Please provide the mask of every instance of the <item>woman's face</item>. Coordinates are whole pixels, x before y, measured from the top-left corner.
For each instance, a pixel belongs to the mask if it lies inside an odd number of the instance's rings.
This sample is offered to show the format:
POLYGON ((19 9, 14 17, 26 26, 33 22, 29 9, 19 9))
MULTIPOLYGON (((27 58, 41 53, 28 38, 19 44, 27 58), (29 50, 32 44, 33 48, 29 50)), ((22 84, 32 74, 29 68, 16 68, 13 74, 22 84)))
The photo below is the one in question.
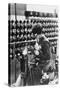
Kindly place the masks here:
POLYGON ((35 49, 37 50, 41 49, 41 45, 39 44, 41 37, 41 35, 38 35, 36 38, 35 49))
POLYGON ((41 34, 37 36, 36 37, 36 42, 39 43, 40 42, 41 34))
POLYGON ((37 50, 39 50, 39 46, 37 42, 36 41, 35 48, 37 50))

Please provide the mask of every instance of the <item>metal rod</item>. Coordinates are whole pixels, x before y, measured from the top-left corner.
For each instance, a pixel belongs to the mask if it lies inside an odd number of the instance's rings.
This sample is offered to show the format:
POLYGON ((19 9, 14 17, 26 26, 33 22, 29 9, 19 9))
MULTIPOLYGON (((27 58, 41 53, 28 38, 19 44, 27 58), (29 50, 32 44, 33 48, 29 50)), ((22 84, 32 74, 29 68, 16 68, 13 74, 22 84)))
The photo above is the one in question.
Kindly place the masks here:
MULTIPOLYGON (((16 61, 15 52, 15 48, 16 42, 14 45, 14 53, 15 65, 15 83, 16 81, 16 61)), ((16 2, 15 5, 15 20, 17 20, 16 13, 16 2)), ((17 28, 17 24, 16 22, 16 26, 17 28)), ((16 31, 17 33, 17 29, 16 27, 16 31)), ((16 36, 16 38, 17 38, 17 37, 16 36)))
POLYGON ((10 53, 10 44, 9 46, 10 40, 10 2, 8 5, 8 21, 9 19, 8 25, 9 23, 8 30, 8 84, 10 87, 11 83, 11 66, 10 53))
POLYGON ((28 40, 30 41, 26 41, 16 42, 8 43, 11 44, 15 44, 24 43, 35 42, 37 41, 35 40, 28 40))

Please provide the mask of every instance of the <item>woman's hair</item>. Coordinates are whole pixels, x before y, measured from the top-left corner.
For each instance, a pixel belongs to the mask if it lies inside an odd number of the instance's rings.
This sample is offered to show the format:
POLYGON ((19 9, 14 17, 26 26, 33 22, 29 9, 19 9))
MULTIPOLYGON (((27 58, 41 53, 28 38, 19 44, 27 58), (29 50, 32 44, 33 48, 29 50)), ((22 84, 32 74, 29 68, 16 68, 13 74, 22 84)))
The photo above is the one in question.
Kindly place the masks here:
POLYGON ((33 26, 32 30, 33 34, 41 34, 42 32, 42 25, 38 24, 37 24, 33 26))

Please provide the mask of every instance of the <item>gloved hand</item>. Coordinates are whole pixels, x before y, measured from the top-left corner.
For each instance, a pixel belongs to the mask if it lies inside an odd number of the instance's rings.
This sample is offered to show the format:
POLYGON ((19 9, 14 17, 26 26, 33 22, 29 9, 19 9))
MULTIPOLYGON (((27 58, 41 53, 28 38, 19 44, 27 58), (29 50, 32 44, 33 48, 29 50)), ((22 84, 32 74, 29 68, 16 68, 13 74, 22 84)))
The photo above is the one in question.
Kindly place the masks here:
POLYGON ((48 77, 47 73, 44 73, 41 79, 40 80, 40 84, 48 84, 49 82, 49 75, 48 77))
POLYGON ((34 51, 35 55, 39 55, 39 51, 37 50, 34 51))
POLYGON ((42 79, 48 79, 50 77, 46 74, 48 73, 44 73, 42 77, 42 79))

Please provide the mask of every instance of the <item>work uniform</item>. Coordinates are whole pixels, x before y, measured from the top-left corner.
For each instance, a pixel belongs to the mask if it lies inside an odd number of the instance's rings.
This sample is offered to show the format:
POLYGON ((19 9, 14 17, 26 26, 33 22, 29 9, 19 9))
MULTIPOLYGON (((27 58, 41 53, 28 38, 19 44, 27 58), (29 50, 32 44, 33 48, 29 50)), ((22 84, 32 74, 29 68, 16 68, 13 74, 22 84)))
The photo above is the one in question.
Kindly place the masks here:
MULTIPOLYGON (((42 70, 43 72, 48 72, 49 73, 49 72, 53 72, 54 68, 56 67, 54 66, 54 61, 52 60, 51 47, 49 42, 47 39, 44 35, 40 35, 40 37, 38 36, 37 39, 39 39, 39 40, 37 40, 36 44, 37 43, 35 46, 35 49, 34 49, 34 58, 30 61, 33 62, 34 61, 33 59, 35 59, 35 64, 36 64, 36 66, 33 66, 33 68, 31 70, 30 78, 28 82, 29 85, 37 85, 40 84, 40 80, 42 78, 42 70), (38 50, 35 50, 36 49, 38 48, 38 50), (37 47, 36 46, 37 45, 37 47), (37 44, 38 44, 38 45, 37 44), (39 48, 38 47, 39 47, 39 48), (31 82, 30 82, 31 81, 31 82)), ((32 58, 32 57, 31 58, 32 58)))

